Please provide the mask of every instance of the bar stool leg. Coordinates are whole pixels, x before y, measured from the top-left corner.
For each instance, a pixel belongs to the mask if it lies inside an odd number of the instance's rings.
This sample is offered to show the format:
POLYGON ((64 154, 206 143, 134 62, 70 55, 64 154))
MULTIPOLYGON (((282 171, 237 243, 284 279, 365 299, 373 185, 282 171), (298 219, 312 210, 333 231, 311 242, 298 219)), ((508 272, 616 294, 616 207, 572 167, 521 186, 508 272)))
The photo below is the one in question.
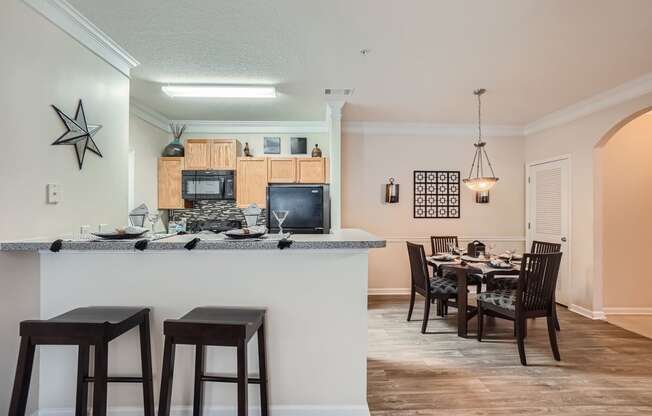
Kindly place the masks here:
POLYGON ((159 407, 158 416, 169 416, 170 412, 171 397, 175 355, 175 346, 172 337, 168 336, 165 336, 163 359, 163 364, 161 378, 161 386, 159 402, 159 407))
POLYGON ((143 384, 143 394, 144 416, 154 416, 155 412, 154 408, 153 383, 152 367, 151 344, 149 321, 149 313, 146 313, 143 321, 139 325, 141 360, 143 384))
POLYGON ((237 393, 238 397, 237 414, 239 416, 247 416, 248 412, 248 402, 247 398, 248 388, 248 379, 247 356, 247 347, 246 340, 243 339, 238 342, 237 351, 237 393))
POLYGON ((107 383, 108 361, 108 343, 102 341, 95 344, 94 356, 95 354, 94 373, 93 400, 93 416, 106 416, 107 408, 107 383))
POLYGON ((265 341, 264 320, 257 332, 258 344, 259 372, 259 376, 261 381, 260 386, 260 394, 261 416, 269 416, 268 391, 268 386, 266 362, 266 350, 265 341))
POLYGON ((87 416, 88 412, 88 383, 85 379, 89 376, 89 350, 90 348, 88 344, 84 344, 78 346, 78 363, 77 380, 76 403, 75 416, 87 416))
POLYGON ((25 414, 33 365, 35 346, 31 341, 30 337, 21 337, 21 341, 18 358, 14 384, 8 415, 11 416, 24 416, 25 414))
POLYGON ((203 403, 203 382, 201 378, 204 374, 205 368, 205 358, 206 346, 198 344, 195 347, 195 362, 194 385, 193 415, 194 416, 201 416, 203 403))

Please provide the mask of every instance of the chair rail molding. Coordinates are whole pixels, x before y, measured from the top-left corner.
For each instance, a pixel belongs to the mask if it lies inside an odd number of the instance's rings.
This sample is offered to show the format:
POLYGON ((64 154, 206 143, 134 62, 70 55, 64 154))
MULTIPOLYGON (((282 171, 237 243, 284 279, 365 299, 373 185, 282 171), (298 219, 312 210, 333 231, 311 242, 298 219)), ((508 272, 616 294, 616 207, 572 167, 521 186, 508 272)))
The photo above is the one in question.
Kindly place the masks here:
POLYGON ((22 0, 29 6, 65 32, 78 42, 126 76, 130 78, 130 70, 140 64, 137 60, 65 0, 22 0))
POLYGON ((652 307, 603 307, 604 315, 652 315, 652 307))
MULTIPOLYGON (((463 241, 467 241, 480 240, 498 242, 525 242, 526 240, 525 236, 458 236, 458 240, 463 241)), ((430 242, 430 236, 383 236, 382 238, 388 243, 399 243, 409 241, 420 241, 424 240, 430 242)))

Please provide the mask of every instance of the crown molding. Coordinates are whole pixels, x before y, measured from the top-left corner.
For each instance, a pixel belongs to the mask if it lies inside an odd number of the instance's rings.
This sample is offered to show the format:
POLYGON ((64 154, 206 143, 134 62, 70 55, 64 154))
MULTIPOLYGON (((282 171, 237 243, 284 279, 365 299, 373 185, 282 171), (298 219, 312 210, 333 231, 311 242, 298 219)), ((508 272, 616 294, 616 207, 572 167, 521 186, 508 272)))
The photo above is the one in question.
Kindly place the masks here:
POLYGON ((144 121, 155 127, 160 129, 167 133, 170 133, 170 129, 169 125, 171 122, 167 117, 146 105, 140 102, 136 101, 132 98, 130 101, 130 113, 135 116, 144 121))
POLYGON ((530 135, 558 126, 565 124, 599 111, 627 101, 652 92, 652 72, 642 77, 627 82, 616 87, 598 94, 567 107, 549 114, 525 126, 524 131, 524 135, 530 135))
MULTIPOLYGON (((477 135, 478 129, 477 125, 473 124, 443 124, 433 123, 385 122, 365 122, 349 121, 343 123, 343 132, 347 134, 376 135, 396 135, 419 136, 453 136, 465 137, 477 135)), ((510 125, 489 125, 483 127, 484 136, 491 137, 496 137, 507 136, 511 137, 524 135, 522 126, 510 125)))
POLYGON ((170 122, 186 125, 185 134, 245 134, 249 133, 254 134, 258 133, 267 134, 295 134, 318 133, 328 133, 328 124, 324 121, 221 121, 199 120, 173 120, 170 122))
POLYGON ((28 5, 64 31, 81 44, 120 72, 129 78, 131 68, 138 66, 139 62, 65 0, 22 0, 28 5))

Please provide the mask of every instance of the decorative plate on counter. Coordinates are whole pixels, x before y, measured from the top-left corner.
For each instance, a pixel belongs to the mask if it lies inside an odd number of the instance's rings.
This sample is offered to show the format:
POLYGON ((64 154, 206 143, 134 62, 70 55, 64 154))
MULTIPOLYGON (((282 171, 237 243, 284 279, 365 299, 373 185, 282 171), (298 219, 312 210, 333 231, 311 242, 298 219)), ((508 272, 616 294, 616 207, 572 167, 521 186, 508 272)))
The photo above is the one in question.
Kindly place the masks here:
POLYGON ((135 239, 140 237, 148 231, 146 230, 141 232, 135 233, 121 233, 117 232, 105 233, 91 233, 99 238, 112 240, 131 239, 135 239))
POLYGON ((251 227, 239 229, 235 229, 224 232, 227 237, 234 239, 253 239, 261 237, 267 233, 267 228, 262 226, 255 226, 251 227))

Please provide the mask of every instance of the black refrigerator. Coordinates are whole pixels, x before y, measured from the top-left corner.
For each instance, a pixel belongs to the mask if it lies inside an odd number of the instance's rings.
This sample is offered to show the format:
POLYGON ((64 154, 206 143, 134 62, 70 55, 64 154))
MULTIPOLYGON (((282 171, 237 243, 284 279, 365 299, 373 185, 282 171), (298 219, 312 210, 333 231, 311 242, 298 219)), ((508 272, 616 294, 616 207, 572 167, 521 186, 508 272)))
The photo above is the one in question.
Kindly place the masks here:
POLYGON ((267 225, 271 233, 279 231, 278 222, 273 214, 274 211, 288 211, 287 217, 282 224, 283 231, 302 234, 326 234, 330 232, 330 202, 329 185, 291 184, 270 184, 267 189, 267 225))

